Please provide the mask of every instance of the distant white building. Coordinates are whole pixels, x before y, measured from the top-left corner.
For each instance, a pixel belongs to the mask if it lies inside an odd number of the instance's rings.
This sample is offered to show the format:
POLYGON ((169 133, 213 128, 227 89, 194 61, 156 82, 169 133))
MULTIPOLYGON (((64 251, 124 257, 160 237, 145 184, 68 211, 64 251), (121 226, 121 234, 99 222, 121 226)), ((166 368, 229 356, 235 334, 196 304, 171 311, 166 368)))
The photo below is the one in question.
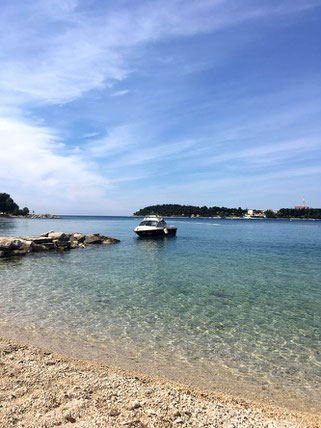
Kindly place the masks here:
POLYGON ((244 217, 245 218, 264 218, 266 217, 264 213, 264 212, 256 210, 250 209, 249 210, 248 208, 247 213, 244 217))

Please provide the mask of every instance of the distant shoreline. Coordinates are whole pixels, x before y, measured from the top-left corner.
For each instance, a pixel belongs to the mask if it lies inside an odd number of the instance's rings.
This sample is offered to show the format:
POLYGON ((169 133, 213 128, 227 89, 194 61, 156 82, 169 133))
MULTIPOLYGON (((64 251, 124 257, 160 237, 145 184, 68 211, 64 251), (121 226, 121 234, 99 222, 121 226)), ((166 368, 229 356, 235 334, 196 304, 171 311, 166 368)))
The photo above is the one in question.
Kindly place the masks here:
POLYGON ((175 217, 200 218, 252 219, 321 219, 321 208, 314 208, 306 206, 303 202, 303 205, 292 208, 281 208, 277 210, 267 209, 263 209, 233 208, 215 206, 209 207, 205 206, 201 206, 174 204, 161 204, 146 206, 134 212, 133 215, 140 216, 155 214, 164 217, 172 216, 175 217))
POLYGON ((32 214, 22 215, 4 214, 0 214, 0 217, 5 218, 26 218, 49 219, 58 219, 63 218, 57 215, 51 214, 32 214))
MULTIPOLYGON (((205 217, 201 216, 197 217, 179 216, 161 215, 159 216, 164 218, 183 219, 188 219, 195 220, 199 219, 216 220, 267 220, 300 221, 321 221, 321 219, 305 218, 275 218, 253 217, 205 217)), ((0 214, 0 218, 18 218, 27 219, 25 218, 34 219, 61 219, 65 217, 52 214, 29 214, 24 216, 20 215, 0 214)), ((74 215, 66 214, 66 216, 71 217, 115 217, 138 218, 144 218, 145 215, 92 215, 74 215)))
MULTIPOLYGON (((321 221, 321 219, 303 218, 274 218, 252 217, 205 217, 199 216, 199 217, 177 216, 161 215, 159 216, 165 218, 186 219, 190 219, 195 220, 199 219, 228 220, 280 220, 297 221, 295 220, 302 221, 321 221)), ((143 218, 146 216, 144 215, 133 215, 128 217, 137 218, 143 218)))

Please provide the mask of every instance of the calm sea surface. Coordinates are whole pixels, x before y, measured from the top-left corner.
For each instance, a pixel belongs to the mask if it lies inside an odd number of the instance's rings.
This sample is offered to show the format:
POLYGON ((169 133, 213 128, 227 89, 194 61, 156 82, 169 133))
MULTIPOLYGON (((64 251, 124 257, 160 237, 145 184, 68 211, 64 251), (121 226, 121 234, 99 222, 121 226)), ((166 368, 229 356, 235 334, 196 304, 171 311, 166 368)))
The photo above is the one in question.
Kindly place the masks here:
POLYGON ((168 222, 178 226, 177 237, 146 239, 136 237, 132 230, 140 219, 120 217, 66 217, 54 220, 32 219, 0 219, 0 236, 31 236, 50 230, 69 232, 99 233, 119 238, 122 243, 111 246, 88 247, 63 253, 32 254, 22 258, 0 259, 0 327, 2 335, 21 338, 33 343, 44 343, 48 346, 84 358, 90 358, 147 373, 163 376, 208 388, 217 388, 225 392, 265 399, 294 407, 317 409, 320 405, 321 387, 321 221, 172 219, 168 222))

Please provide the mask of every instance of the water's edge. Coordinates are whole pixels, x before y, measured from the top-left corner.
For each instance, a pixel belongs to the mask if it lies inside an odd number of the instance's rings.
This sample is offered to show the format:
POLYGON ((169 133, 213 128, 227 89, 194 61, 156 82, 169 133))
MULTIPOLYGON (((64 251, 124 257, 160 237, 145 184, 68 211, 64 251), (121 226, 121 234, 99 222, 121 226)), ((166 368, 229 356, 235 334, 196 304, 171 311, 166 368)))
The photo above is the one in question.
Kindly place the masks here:
POLYGON ((287 388, 282 382, 267 384, 256 377, 252 378, 250 373, 246 382, 235 373, 217 361, 211 372, 208 371, 208 367, 195 367, 192 371, 189 363, 183 360, 177 361, 168 359, 168 355, 158 355, 147 353, 142 349, 130 349, 111 342, 105 344, 105 349, 99 348, 94 344, 80 343, 45 331, 33 331, 29 328, 11 326, 0 321, 0 337, 33 346, 70 357, 85 361, 92 361, 123 370, 170 381, 207 391, 226 397, 240 401, 246 400, 253 403, 258 407, 268 406, 285 408, 291 411, 305 412, 321 416, 318 393, 308 399, 303 395, 298 395, 297 391, 287 388))

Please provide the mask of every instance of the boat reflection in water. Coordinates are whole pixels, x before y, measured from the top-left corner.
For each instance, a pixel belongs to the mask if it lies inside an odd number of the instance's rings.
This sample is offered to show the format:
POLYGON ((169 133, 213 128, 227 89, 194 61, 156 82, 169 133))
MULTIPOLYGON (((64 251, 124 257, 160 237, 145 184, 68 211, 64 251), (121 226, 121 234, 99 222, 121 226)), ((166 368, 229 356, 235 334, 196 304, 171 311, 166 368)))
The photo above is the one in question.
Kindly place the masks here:
POLYGON ((145 217, 143 221, 133 231, 141 237, 169 236, 175 236, 177 231, 177 227, 172 225, 168 225, 163 218, 156 215, 152 215, 145 217))

